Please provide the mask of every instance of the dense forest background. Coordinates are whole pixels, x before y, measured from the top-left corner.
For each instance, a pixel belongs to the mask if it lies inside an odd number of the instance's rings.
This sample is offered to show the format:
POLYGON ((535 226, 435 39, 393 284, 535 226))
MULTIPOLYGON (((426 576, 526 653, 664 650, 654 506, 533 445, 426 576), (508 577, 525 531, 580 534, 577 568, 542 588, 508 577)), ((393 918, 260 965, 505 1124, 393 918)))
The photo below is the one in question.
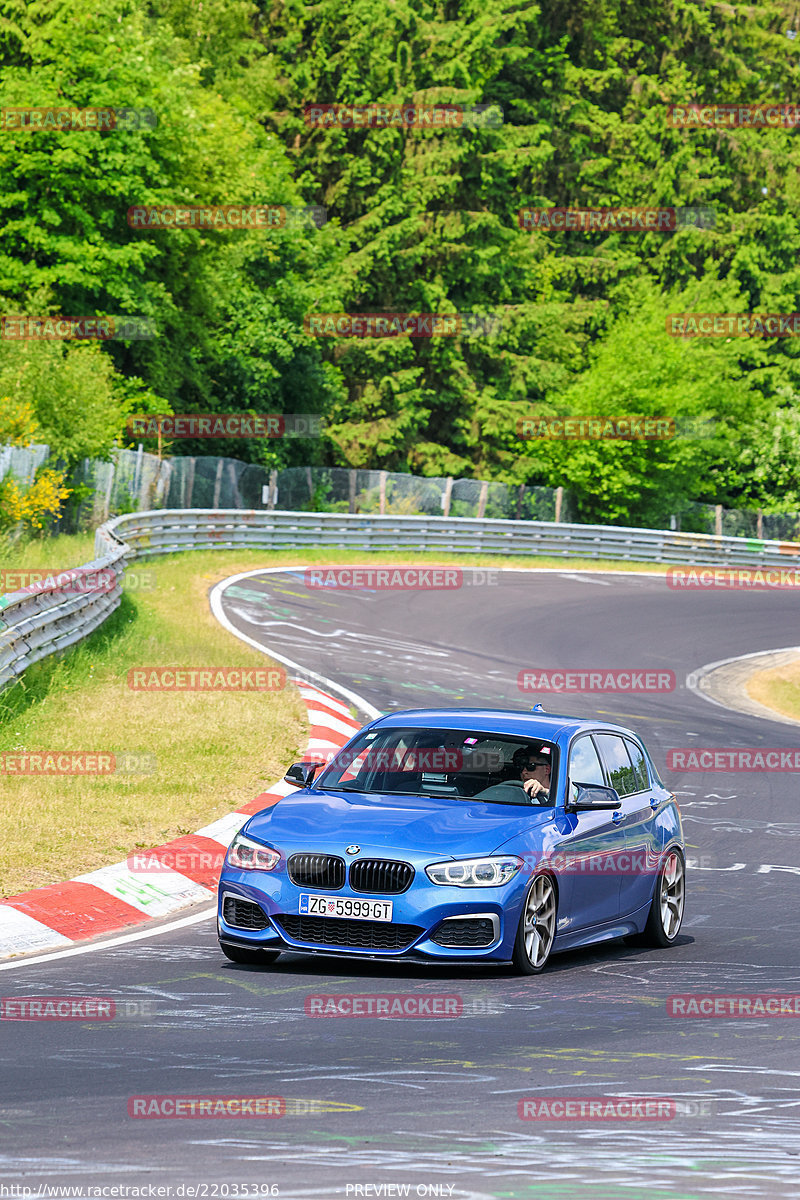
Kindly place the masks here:
POLYGON ((124 419, 129 412, 316 412, 325 419, 322 439, 173 443, 169 452, 225 454, 270 466, 328 464, 567 486, 582 520, 659 525, 691 499, 776 512, 800 507, 800 349, 796 338, 677 339, 665 333, 666 314, 685 311, 790 313, 800 310, 800 128, 669 129, 665 106, 673 103, 792 103, 800 98, 800 6, 764 0, 756 4, 654 0, 385 0, 254 3, 242 0, 0 0, 0 108, 54 105, 152 108, 158 123, 138 130, 51 132, 0 128, 0 314, 135 314, 153 319, 158 337, 98 344, 0 340, 0 443, 34 429, 67 464, 125 443, 124 419), (306 313, 486 312, 501 317, 500 330, 487 337, 367 339, 318 338, 304 331, 306 313), (528 206, 705 206, 715 211, 715 225, 666 233, 521 230, 516 212, 528 206), (451 130, 310 128, 302 112, 313 101, 353 104, 496 104, 503 123, 451 130), (329 220, 271 230, 131 229, 125 216, 132 205, 218 205, 243 203, 325 206, 329 220), (677 421, 680 436, 660 442, 520 441, 521 418, 566 414, 667 416, 677 421))

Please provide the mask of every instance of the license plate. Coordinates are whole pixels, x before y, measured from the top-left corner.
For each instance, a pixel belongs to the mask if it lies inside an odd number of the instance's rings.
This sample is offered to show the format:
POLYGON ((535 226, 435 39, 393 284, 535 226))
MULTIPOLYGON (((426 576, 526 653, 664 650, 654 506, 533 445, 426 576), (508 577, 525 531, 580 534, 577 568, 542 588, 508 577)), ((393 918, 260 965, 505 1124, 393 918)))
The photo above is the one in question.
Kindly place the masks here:
POLYGON ((299 914, 391 922, 393 902, 380 900, 364 900, 340 897, 336 898, 310 894, 301 894, 299 901, 299 914))

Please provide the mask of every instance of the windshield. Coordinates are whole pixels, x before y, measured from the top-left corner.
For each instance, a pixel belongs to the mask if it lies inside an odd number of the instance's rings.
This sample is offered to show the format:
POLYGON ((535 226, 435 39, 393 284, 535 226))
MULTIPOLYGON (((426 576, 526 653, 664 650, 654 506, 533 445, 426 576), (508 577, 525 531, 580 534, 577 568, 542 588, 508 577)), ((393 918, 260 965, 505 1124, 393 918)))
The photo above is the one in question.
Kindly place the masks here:
POLYGON ((339 751, 313 785, 315 789, 391 795, 404 794, 449 797, 492 803, 531 805, 553 804, 556 790, 557 749, 554 743, 540 739, 467 730, 408 728, 386 728, 364 732, 344 751, 339 751))

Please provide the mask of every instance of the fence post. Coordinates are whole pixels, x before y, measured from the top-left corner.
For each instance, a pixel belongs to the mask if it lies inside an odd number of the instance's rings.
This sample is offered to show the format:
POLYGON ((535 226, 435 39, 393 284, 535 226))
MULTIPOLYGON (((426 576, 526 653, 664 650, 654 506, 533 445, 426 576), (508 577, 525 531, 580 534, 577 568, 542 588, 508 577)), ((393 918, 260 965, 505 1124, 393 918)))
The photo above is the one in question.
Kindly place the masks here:
POLYGON ((224 458, 219 458, 217 462, 212 508, 218 510, 221 490, 222 473, 224 462, 224 458))
POLYGON ((519 485, 516 512, 516 519, 521 520, 522 503, 526 485, 524 483, 519 485))
POLYGON ((478 506, 477 519, 483 519, 485 515, 488 491, 488 481, 483 480, 481 484, 478 506))
POLYGON ((191 510, 192 506, 193 490, 196 460, 194 456, 188 459, 188 466, 185 478, 185 488, 186 494, 184 507, 191 510))
POLYGON ((555 495, 555 523, 560 523, 561 519, 563 496, 563 487, 559 486, 556 490, 555 495))
POLYGON ((162 459, 159 464, 159 472, 156 483, 155 495, 160 504, 167 508, 173 470, 172 460, 162 459))
POLYGON ((143 443, 138 444, 131 499, 138 498, 139 483, 142 469, 143 447, 143 443))
POLYGON ((267 508, 274 511, 277 500, 277 484, 278 474, 277 470, 272 470, 269 477, 268 494, 268 499, 267 508))
POLYGON ((101 524, 109 520, 112 493, 116 469, 117 456, 115 452, 111 460, 107 486, 105 494, 103 509, 104 514, 101 524))
POLYGON ((356 510, 356 499, 357 473, 356 469, 349 469, 349 506, 348 511, 353 514, 356 510))
POLYGON ((386 488, 388 472, 384 470, 380 472, 379 493, 379 511, 380 515, 385 515, 386 505, 386 488))
POLYGON ((444 499, 442 507, 443 511, 443 515, 445 518, 449 517, 450 511, 453 483, 454 482, 452 477, 447 477, 445 483, 444 499))
POLYGON ((757 511, 757 536, 760 540, 763 536, 763 510, 759 508, 757 511))
POLYGON ((722 536, 722 505, 715 505, 715 536, 722 536))
POLYGON ((312 472, 310 466, 306 466, 306 478, 309 495, 309 500, 313 502, 314 496, 314 490, 312 472))
POLYGON ((241 509, 245 508, 241 495, 239 491, 234 460, 230 459, 228 461, 234 503, 230 507, 241 509))

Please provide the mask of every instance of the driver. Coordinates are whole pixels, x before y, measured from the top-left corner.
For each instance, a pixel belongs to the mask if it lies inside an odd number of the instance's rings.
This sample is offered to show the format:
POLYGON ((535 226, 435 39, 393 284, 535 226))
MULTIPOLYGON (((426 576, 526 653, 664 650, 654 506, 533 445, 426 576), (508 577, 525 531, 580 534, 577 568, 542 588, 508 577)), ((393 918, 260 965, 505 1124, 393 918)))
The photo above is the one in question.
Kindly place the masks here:
POLYGON ((523 787, 526 793, 533 799, 541 797, 540 803, 549 801, 549 794, 551 774, 551 763, 549 757, 542 754, 518 749, 513 756, 512 761, 515 767, 520 770, 523 787))
POLYGON ((551 765, 549 755, 541 751, 537 752, 529 748, 519 747, 512 756, 513 767, 520 774, 518 779, 512 778, 490 786, 477 794, 472 798, 514 804, 531 803, 548 804, 550 797, 550 787, 551 765))

